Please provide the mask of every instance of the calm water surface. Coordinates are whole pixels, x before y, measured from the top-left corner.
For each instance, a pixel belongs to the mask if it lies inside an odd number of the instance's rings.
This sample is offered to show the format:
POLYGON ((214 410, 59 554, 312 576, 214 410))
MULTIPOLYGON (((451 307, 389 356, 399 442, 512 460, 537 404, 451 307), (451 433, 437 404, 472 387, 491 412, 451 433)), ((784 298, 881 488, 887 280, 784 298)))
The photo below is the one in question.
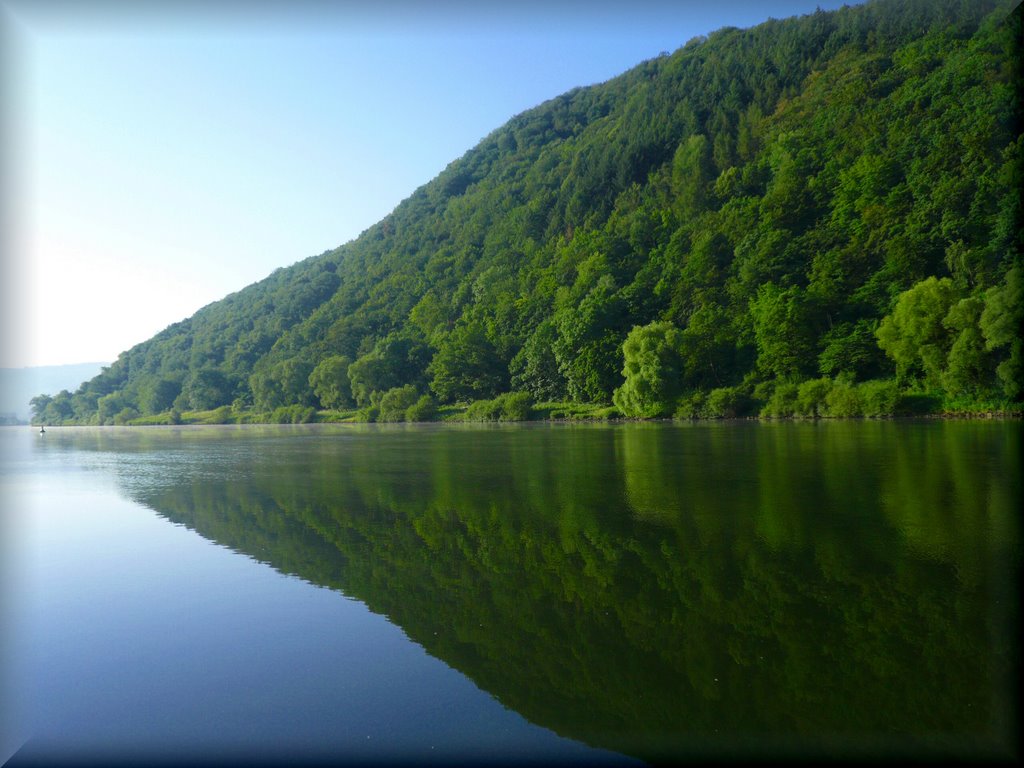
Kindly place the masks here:
POLYGON ((1018 422, 887 422, 380 427, 348 425, 200 428, 2 429, 3 727, 0 761, 19 749, 12 766, 83 760, 260 760, 636 762, 698 757, 1007 758, 1016 755, 1022 425, 1018 422))

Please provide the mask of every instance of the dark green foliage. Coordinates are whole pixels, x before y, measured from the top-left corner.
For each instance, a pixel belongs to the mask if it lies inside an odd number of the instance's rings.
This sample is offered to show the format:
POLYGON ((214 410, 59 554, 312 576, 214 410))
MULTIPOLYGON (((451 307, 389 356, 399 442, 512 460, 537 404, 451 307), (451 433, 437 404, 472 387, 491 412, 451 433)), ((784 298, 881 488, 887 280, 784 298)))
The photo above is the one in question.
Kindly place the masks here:
MULTIPOLYGON (((187 399, 189 407, 194 410, 207 410, 215 408, 230 401, 233 390, 227 378, 218 368, 202 368, 191 374, 185 383, 183 394, 187 399)), ((101 408, 101 421, 103 420, 101 408)))
POLYGON ((813 361, 813 327, 810 307, 803 291, 795 286, 784 290, 769 282, 760 287, 755 298, 749 304, 758 355, 757 364, 761 372, 770 377, 787 378, 809 372, 809 367, 813 361))
POLYGON ((427 373, 431 376, 430 387, 442 402, 462 401, 492 397, 508 386, 507 365, 503 364, 495 347, 488 337, 482 324, 472 322, 457 327, 440 342, 440 347, 427 369, 427 373))
POLYGON ((381 393, 408 383, 418 387, 424 384, 424 370, 430 358, 429 348, 416 337, 393 333, 376 342, 370 351, 360 357, 347 368, 352 396, 358 406, 365 406, 371 402, 374 393, 381 393))
POLYGON ((340 409, 351 407, 354 403, 348 369, 352 362, 349 357, 336 355, 322 359, 309 376, 309 385, 313 388, 313 393, 319 400, 323 407, 340 409))
POLYGON ((737 387, 722 387, 710 390, 707 395, 701 415, 708 418, 734 418, 748 416, 753 412, 753 401, 742 385, 737 387))
POLYGON ((1017 87, 1022 11, 1009 0, 880 0, 858 6, 716 33, 596 86, 575 89, 511 119, 351 243, 278 271, 133 348, 68 398, 38 403, 37 414, 80 423, 109 422, 126 407, 148 414, 163 408, 215 408, 237 402, 263 411, 286 405, 373 408, 372 395, 409 385, 447 404, 497 396, 515 387, 537 399, 608 404, 626 383, 623 346, 631 329, 667 321, 678 329, 676 381, 663 381, 664 394, 628 405, 630 413, 725 415, 741 408, 724 393, 743 384, 752 395, 745 407, 772 415, 879 410, 855 402, 861 383, 897 375, 902 388, 929 388, 938 402, 1002 402, 1024 397, 1021 267, 1021 115, 1017 87), (822 377, 843 382, 843 392, 798 408, 794 386, 822 377), (345 359, 352 401, 339 372, 345 359), (758 384, 781 382, 753 397, 758 384))

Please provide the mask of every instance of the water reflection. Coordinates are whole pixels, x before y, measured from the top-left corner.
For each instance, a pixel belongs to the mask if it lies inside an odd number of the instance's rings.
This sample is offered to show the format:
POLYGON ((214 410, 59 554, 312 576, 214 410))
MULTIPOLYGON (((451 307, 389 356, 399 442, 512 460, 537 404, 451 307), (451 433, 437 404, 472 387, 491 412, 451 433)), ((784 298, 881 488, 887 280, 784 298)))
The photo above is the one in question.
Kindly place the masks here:
POLYGON ((94 464, 116 473, 130 497, 211 539, 314 583, 342 590, 395 622, 415 641, 530 720, 588 744, 655 760, 697 754, 796 752, 994 756, 1014 747, 1015 624, 1021 425, 1001 423, 867 423, 646 425, 469 429, 312 427, 211 430, 67 430, 52 436, 91 454, 94 464))

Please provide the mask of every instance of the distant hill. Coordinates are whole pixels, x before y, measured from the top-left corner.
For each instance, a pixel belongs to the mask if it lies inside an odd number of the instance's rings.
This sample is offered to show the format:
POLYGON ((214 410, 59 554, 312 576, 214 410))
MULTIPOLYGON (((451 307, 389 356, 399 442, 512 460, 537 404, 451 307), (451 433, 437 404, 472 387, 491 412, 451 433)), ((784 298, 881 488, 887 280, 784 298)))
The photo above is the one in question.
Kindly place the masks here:
POLYGON ((1011 0, 877 0, 863 5, 713 32, 599 85, 569 91, 509 120, 352 242, 269 275, 121 354, 108 370, 48 406, 45 418, 90 423, 127 422, 142 415, 233 405, 230 411, 362 407, 366 416, 427 394, 439 404, 485 399, 516 390, 535 400, 613 403, 625 416, 891 414, 899 398, 915 398, 929 408, 987 408, 1019 402, 1024 394, 1024 274, 1021 233, 1021 8, 1011 0))
POLYGON ((27 422, 31 416, 30 400, 38 394, 56 394, 63 390, 74 391, 84 382, 93 378, 109 363, 82 363, 65 365, 17 368, 0 368, 0 419, 9 422, 12 416, 18 421, 27 422))

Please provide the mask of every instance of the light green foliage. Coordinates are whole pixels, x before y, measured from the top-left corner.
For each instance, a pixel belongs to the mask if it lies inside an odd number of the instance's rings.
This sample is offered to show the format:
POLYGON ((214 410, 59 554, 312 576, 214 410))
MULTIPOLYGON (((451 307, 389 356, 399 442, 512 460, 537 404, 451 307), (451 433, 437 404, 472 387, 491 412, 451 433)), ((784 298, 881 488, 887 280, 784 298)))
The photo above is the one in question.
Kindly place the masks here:
POLYGON ((501 405, 500 421, 510 421, 515 422, 528 420, 530 416, 532 401, 530 394, 526 392, 506 393, 498 398, 502 400, 501 405))
POLYGON ((890 416, 895 413, 898 400, 898 390, 896 382, 891 380, 871 380, 860 383, 857 388, 863 415, 871 417, 890 416))
POLYGON ((672 182, 680 217, 685 220, 701 213, 705 208, 708 186, 713 177, 714 169, 711 156, 711 148, 706 136, 697 133, 681 142, 676 151, 672 163, 672 182))
POLYGON ((827 377, 808 380, 798 386, 795 414, 801 416, 814 418, 823 415, 827 398, 833 387, 832 380, 827 377))
POLYGON ((390 389, 384 393, 380 399, 378 420, 384 422, 397 422, 406 420, 406 412, 417 403, 419 396, 414 386, 410 384, 390 389))
POLYGON ((121 426, 126 425, 132 420, 139 417, 141 415, 137 409, 129 406, 124 408, 115 415, 113 419, 113 424, 121 426))
POLYGON ((985 301, 978 297, 970 297, 961 300, 952 306, 943 322, 947 329, 955 334, 953 343, 947 356, 947 364, 941 379, 944 389, 949 393, 955 395, 964 393, 975 394, 991 380, 992 367, 989 356, 985 349, 985 343, 979 323, 985 301))
POLYGON ((125 397, 121 392, 116 392, 100 397, 97 404, 98 421, 100 425, 106 425, 113 424, 116 415, 125 409, 130 407, 125 397))
POLYGON ((706 407, 707 394, 700 391, 690 392, 682 396, 677 400, 673 414, 673 419, 698 419, 706 417, 708 414, 706 407))
POLYGON ((479 421, 495 421, 499 420, 501 412, 501 404, 496 400, 483 399, 472 402, 467 408, 462 417, 466 421, 478 422, 479 421))
POLYGON ((310 373, 308 381, 314 393, 324 408, 333 409, 351 408, 354 404, 351 383, 348 373, 348 369, 352 362, 347 356, 339 355, 324 358, 310 373))
POLYGON ((996 370, 1006 396, 1019 399, 1024 392, 1024 268, 1017 266, 1007 272, 1005 280, 1002 284, 989 289, 985 296, 984 308, 979 319, 980 326, 984 336, 986 349, 1000 351, 1004 355, 996 370))
POLYGON ((898 376, 903 379, 922 377, 927 385, 938 386, 946 358, 949 341, 948 331, 943 322, 957 297, 952 279, 932 276, 920 282, 900 295, 892 312, 883 319, 876 333, 880 347, 896 363, 898 376))
POLYGON ((418 398, 416 402, 407 409, 405 416, 405 420, 411 422, 427 422, 436 421, 438 414, 437 404, 429 394, 424 394, 418 398))
POLYGON ((779 381, 776 385, 770 397, 761 410, 761 416, 776 418, 790 417, 798 413, 799 385, 789 381, 779 381))
MULTIPOLYGON (((315 409, 309 406, 293 405, 288 406, 280 406, 274 409, 270 417, 271 423, 288 424, 310 423, 316 420, 316 413, 315 409)), ((229 423, 230 413, 225 412, 222 417, 223 420, 211 423, 229 423)))
POLYGON ((825 396, 823 405, 821 406, 822 414, 830 417, 843 418, 851 418, 863 415, 864 409, 860 388, 854 384, 849 377, 841 377, 832 382, 825 396))
POLYGON ((45 395, 38 395, 29 400, 32 413, 31 423, 36 424, 51 424, 58 425, 76 419, 73 396, 68 390, 63 390, 53 396, 45 395))
POLYGON ((678 328, 667 322, 662 321, 632 328, 623 345, 624 365, 622 374, 625 380, 614 394, 614 403, 626 417, 641 417, 648 418, 670 414, 681 389, 682 383, 681 334, 678 328))
POLYGON ((529 393, 521 392, 514 393, 504 393, 491 400, 479 400, 470 404, 463 416, 465 421, 527 421, 530 417, 532 401, 529 393))

